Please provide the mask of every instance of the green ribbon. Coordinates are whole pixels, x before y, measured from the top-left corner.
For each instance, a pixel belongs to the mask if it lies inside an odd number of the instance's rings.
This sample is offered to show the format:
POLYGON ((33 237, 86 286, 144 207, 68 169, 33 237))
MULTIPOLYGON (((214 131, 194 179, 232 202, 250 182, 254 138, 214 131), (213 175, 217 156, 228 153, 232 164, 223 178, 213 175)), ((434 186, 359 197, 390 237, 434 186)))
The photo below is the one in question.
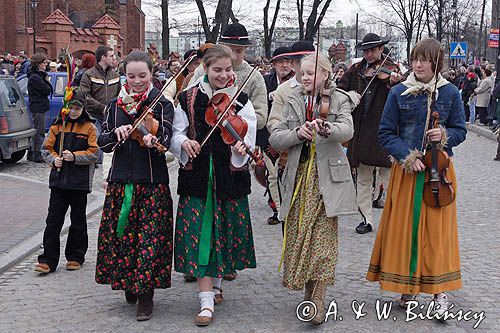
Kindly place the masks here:
POLYGON ((425 172, 418 172, 416 175, 414 194, 413 216, 412 231, 411 255, 410 262, 410 270, 409 275, 410 279, 411 279, 416 270, 417 263, 418 257, 418 231, 421 212, 423 193, 424 184, 425 176, 425 172))
POLYGON ((201 233, 199 247, 199 254, 198 261, 199 265, 208 265, 210 258, 212 262, 213 261, 215 253, 213 253, 212 242, 212 232, 214 216, 214 205, 215 201, 214 199, 213 182, 214 184, 213 175, 213 163, 212 156, 210 156, 209 168, 209 172, 208 187, 203 218, 202 223, 201 233))
POLYGON ((122 238, 124 234, 124 230, 128 222, 129 215, 131 208, 131 203, 133 195, 134 185, 132 184, 127 184, 125 185, 124 194, 124 198, 122 204, 120 213, 117 226, 117 233, 118 237, 122 238))

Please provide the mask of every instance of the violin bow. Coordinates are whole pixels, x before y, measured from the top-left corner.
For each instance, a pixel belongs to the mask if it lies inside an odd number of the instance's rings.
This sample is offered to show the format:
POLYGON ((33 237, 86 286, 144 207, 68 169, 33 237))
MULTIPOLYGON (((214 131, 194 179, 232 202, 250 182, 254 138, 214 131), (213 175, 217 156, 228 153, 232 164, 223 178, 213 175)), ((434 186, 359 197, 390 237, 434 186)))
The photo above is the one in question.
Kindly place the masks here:
POLYGON ((395 47, 391 47, 389 51, 385 56, 385 57, 382 62, 377 69, 366 87, 361 95, 360 100, 365 95, 368 90, 370 86, 374 80, 380 72, 384 65, 387 60, 392 52, 394 48, 395 47))
MULTIPOLYGON (((312 119, 314 107, 313 102, 314 104, 314 99, 316 92, 317 72, 318 68, 319 50, 320 29, 319 25, 318 28, 316 45, 315 64, 315 68, 313 82, 313 89, 310 96, 308 96, 308 102, 309 102, 307 107, 306 114, 310 114, 312 119)), ((306 119, 307 121, 307 117, 306 115, 306 119)))
POLYGON ((246 78, 243 83, 238 89, 235 95, 233 96, 228 105, 218 118, 218 119, 214 126, 213 126, 200 145, 200 149, 204 146, 217 127, 223 122, 225 114, 227 113, 235 101, 239 96, 249 81, 249 80, 254 73, 257 69, 259 65, 254 65, 251 71, 246 78))
MULTIPOLYGON (((150 110, 154 109, 160 100, 163 96, 163 94, 170 84, 179 77, 182 73, 196 57, 196 54, 192 54, 194 55, 190 56, 175 76, 170 77, 168 81, 164 84, 159 93, 141 114, 135 121, 132 128, 129 132, 130 133, 137 129, 145 118, 150 110)), ((123 144, 125 140, 120 140, 112 149, 113 152, 117 148, 122 144, 123 144)))
POLYGON ((441 49, 440 49, 437 56, 436 61, 436 67, 434 73, 434 80, 435 78, 434 88, 431 95, 431 102, 428 106, 428 109, 426 118, 426 122, 423 135, 422 142, 421 150, 423 151, 423 155, 425 155, 427 148, 426 132, 428 128, 430 121, 430 117, 432 112, 432 108, 435 104, 436 95, 438 79, 438 75, 437 71, 439 63, 439 59, 441 54, 441 49))

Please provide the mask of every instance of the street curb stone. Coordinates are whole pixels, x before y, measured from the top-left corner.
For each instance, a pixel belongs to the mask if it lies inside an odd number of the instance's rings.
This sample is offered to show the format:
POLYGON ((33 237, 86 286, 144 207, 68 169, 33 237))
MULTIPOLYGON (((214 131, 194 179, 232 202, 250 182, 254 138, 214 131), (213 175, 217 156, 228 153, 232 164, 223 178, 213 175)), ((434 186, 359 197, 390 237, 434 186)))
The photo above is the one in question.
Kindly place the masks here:
POLYGON ((497 142, 497 137, 492 131, 487 128, 483 127, 473 124, 467 124, 466 126, 468 131, 473 132, 479 135, 489 139, 495 142, 497 142))
MULTIPOLYGON (((39 232, 13 247, 6 253, 0 257, 0 274, 1 274, 35 252, 39 250, 42 244, 44 230, 39 232)), ((87 205, 86 213, 87 219, 102 210, 105 197, 105 193, 101 191, 93 191, 92 193, 97 196, 96 199, 91 202, 87 205)), ((61 232, 61 236, 66 234, 69 230, 70 222, 68 217, 69 213, 68 214, 61 232)), ((170 174, 171 169, 177 166, 176 159, 171 156, 168 164, 169 172, 170 174)), ((21 178, 23 177, 9 176, 15 178, 21 178)), ((94 179, 94 183, 98 180, 94 179)))

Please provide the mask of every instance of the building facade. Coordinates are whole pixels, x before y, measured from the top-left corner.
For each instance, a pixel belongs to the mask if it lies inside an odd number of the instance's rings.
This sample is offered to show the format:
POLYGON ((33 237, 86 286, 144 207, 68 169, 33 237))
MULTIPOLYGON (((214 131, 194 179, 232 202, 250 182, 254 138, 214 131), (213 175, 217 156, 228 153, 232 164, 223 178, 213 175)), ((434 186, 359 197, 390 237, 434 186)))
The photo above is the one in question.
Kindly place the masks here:
POLYGON ((122 54, 135 49, 145 50, 145 15, 141 9, 141 0, 90 0, 86 1, 70 0, 0 0, 0 8, 4 9, 0 12, 0 51, 4 52, 17 53, 22 50, 30 54, 37 52, 45 52, 50 57, 55 57, 64 49, 70 48, 71 53, 83 53, 94 50, 100 45, 109 45, 122 54), (36 7, 32 6, 35 1, 36 7))

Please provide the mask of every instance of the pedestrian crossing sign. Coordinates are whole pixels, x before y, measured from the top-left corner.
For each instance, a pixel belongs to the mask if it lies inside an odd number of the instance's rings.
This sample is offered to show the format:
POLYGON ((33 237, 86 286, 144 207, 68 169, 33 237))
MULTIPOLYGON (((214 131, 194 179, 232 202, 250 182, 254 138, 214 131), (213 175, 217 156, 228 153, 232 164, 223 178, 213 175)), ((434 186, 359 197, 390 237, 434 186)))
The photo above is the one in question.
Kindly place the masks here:
POLYGON ((450 59, 453 59, 466 58, 467 52, 467 43, 465 42, 451 42, 450 45, 450 59))

